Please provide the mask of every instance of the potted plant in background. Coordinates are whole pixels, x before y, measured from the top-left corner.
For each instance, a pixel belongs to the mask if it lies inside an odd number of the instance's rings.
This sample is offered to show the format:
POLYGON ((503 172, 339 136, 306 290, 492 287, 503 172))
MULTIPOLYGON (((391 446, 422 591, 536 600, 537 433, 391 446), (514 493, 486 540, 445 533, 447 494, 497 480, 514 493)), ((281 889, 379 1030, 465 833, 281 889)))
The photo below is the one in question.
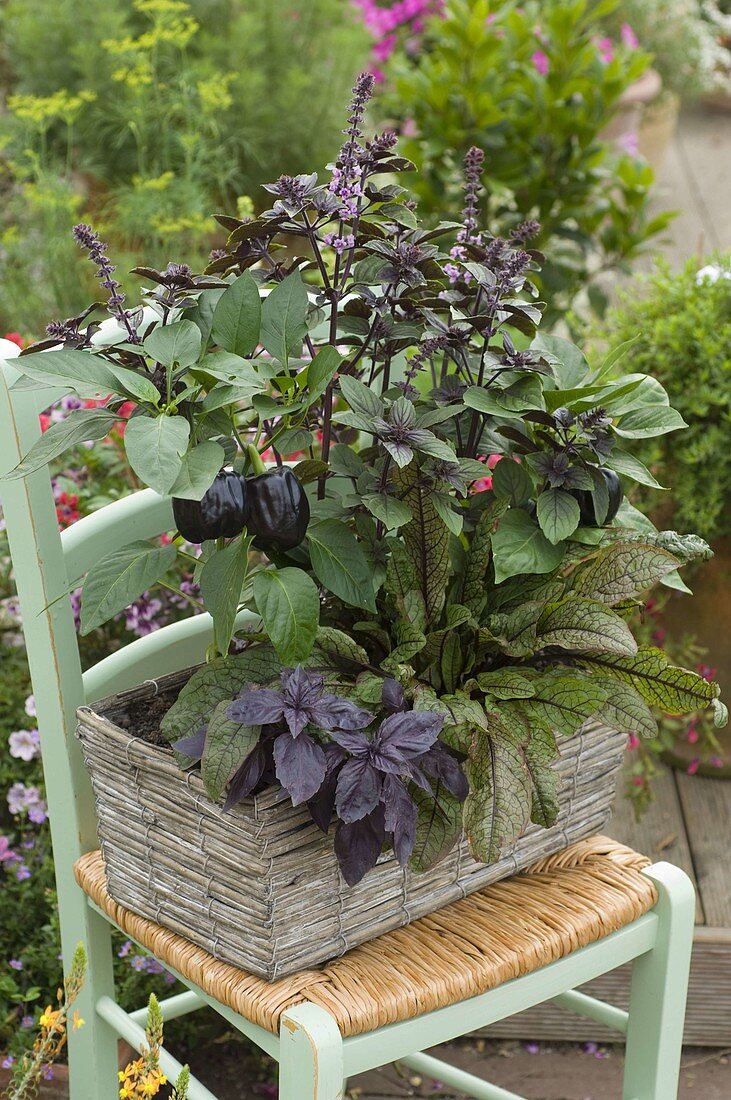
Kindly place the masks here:
MULTIPOLYGON (((688 576, 695 597, 674 593, 658 611, 653 630, 667 634, 667 644, 678 649, 693 639, 706 652, 694 657, 699 664, 716 666, 721 686, 731 684, 731 649, 728 638, 717 627, 731 612, 728 581, 731 570, 729 503, 731 499, 731 459, 728 446, 728 424, 731 401, 731 261, 724 255, 689 261, 682 273, 672 273, 667 265, 660 265, 654 275, 638 277, 620 295, 619 302, 591 338, 600 347, 631 340, 623 365, 634 371, 652 370, 688 424, 681 443, 662 438, 637 442, 637 453, 662 486, 674 485, 674 492, 658 497, 645 487, 635 493, 636 501, 658 523, 698 532, 712 547, 716 558, 688 576)), ((676 763, 713 776, 729 775, 729 744, 727 734, 703 736, 704 724, 693 719, 690 724, 674 723, 664 744, 676 763)))
POLYGON ((204 276, 181 264, 137 271, 150 285, 141 308, 128 308, 99 237, 85 225, 75 235, 96 265, 112 317, 99 323, 97 308, 49 327, 49 339, 13 360, 28 385, 54 383, 102 405, 80 410, 46 432, 11 476, 25 476, 79 439, 101 438, 131 400, 124 436, 127 460, 141 482, 171 500, 178 536, 164 545, 135 541, 92 567, 82 590, 82 629, 92 629, 168 572, 177 554, 191 560, 214 630, 206 665, 80 712, 79 732, 95 786, 110 891, 119 902, 157 919, 226 959, 269 977, 313 964, 493 880, 599 827, 608 814, 627 732, 654 734, 653 704, 675 713, 708 708, 724 722, 718 687, 635 640, 626 621, 656 581, 678 584, 676 569, 707 550, 702 540, 658 532, 623 499, 626 484, 655 480, 625 446, 684 426, 659 383, 643 372, 616 378, 622 346, 594 368, 569 341, 535 334, 543 312, 532 282, 540 257, 529 246, 540 227, 525 221, 504 240, 482 230, 479 209, 483 153, 474 147, 466 156, 462 220, 420 229, 412 200, 393 178, 411 168, 388 130, 366 141, 361 126, 374 79, 364 73, 355 86, 342 148, 328 178, 283 176, 268 188, 272 207, 254 219, 219 218, 231 236, 204 276))
POLYGON ((650 215, 649 196, 654 176, 649 166, 605 137, 622 97, 646 69, 650 56, 624 42, 609 43, 598 5, 570 0, 508 5, 491 0, 448 0, 441 15, 428 19, 417 50, 396 50, 386 65, 381 103, 401 133, 403 153, 415 162, 419 172, 409 179, 424 218, 435 221, 460 209, 460 163, 470 144, 486 150, 485 182, 488 224, 504 237, 526 217, 538 219, 541 228, 533 243, 546 257, 538 279, 549 325, 566 312, 578 295, 587 296, 593 308, 602 311, 607 302, 598 280, 602 272, 624 269, 667 226, 671 214, 650 215))

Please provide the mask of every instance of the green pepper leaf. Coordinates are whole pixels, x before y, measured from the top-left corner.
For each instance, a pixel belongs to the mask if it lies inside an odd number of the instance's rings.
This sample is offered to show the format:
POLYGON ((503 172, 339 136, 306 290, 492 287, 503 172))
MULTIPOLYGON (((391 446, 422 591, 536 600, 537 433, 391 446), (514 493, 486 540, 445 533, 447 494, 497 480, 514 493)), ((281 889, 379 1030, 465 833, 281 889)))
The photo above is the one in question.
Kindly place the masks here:
POLYGON ((298 271, 291 274, 275 287, 265 299, 262 308, 260 341, 272 357, 286 366, 290 355, 299 355, 307 329, 308 296, 303 280, 298 271))
POLYGON ((360 544, 351 531, 338 520, 329 519, 308 528, 307 540, 313 571, 324 587, 350 605, 375 611, 375 598, 373 586, 373 573, 360 544))
POLYGON ((194 365, 200 356, 202 340, 200 329, 191 320, 181 320, 169 325, 158 325, 145 340, 143 346, 146 353, 167 368, 176 365, 184 368, 194 365))
POLYGON ((301 569, 288 567, 281 569, 262 570, 253 576, 253 592, 257 609, 262 618, 267 633, 279 657, 285 665, 295 665, 303 662, 310 656, 316 637, 319 624, 320 602, 318 589, 311 577, 301 569))
POLYGON ((81 601, 81 633, 85 635, 97 628, 123 610, 163 577, 171 568, 175 561, 177 553, 175 546, 155 546, 143 541, 136 541, 120 548, 96 563, 88 572, 82 588, 81 601))
POLYGON ((162 415, 157 417, 137 416, 129 420, 125 432, 125 448, 130 465, 142 481, 161 495, 166 495, 181 471, 183 456, 187 448, 190 428, 187 420, 183 417, 162 415))
POLYGON ((206 608, 213 620, 214 642, 219 653, 223 655, 227 653, 233 634, 242 590, 248 567, 248 552, 251 541, 244 533, 228 543, 221 549, 215 549, 205 562, 200 572, 200 587, 206 608))
POLYGON ((118 417, 104 409, 80 409, 72 411, 63 421, 52 424, 35 443, 23 459, 14 469, 2 476, 6 479, 13 479, 23 477, 48 464, 69 449, 83 442, 99 440, 105 437, 116 422, 118 417))
POLYGON ((259 341, 262 316, 262 306, 258 286, 249 272, 244 272, 222 294, 216 304, 212 319, 211 334, 216 344, 225 351, 233 353, 238 356, 247 356, 253 352, 259 341))
POLYGON ((225 453, 223 447, 217 442, 209 440, 199 444, 183 455, 180 472, 169 491, 171 496, 184 499, 201 500, 225 462, 225 453))
POLYGON ((113 370, 109 364, 99 356, 84 351, 70 350, 40 352, 13 358, 13 368, 34 381, 47 386, 55 386, 84 398, 100 400, 111 394, 126 395, 127 391, 121 381, 134 373, 118 366, 113 370))
POLYGON ((492 537, 493 558, 495 570, 495 583, 499 584, 510 577, 520 574, 551 573, 560 563, 563 557, 563 548, 562 544, 553 545, 523 509, 511 509, 501 518, 496 532, 492 537))
POLYGON ((554 545, 570 537, 579 525, 580 519, 580 509, 577 500, 564 490, 554 488, 542 491, 537 500, 537 516, 541 529, 550 542, 554 545))

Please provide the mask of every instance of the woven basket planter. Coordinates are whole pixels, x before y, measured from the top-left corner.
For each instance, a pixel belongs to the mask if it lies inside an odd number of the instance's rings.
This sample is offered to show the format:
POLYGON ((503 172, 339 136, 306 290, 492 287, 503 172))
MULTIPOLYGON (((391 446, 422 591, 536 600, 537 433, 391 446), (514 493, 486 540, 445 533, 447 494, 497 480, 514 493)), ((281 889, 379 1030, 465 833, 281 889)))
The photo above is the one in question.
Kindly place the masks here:
POLYGON ((92 779, 99 817, 99 836, 107 872, 109 893, 119 904, 178 933, 223 960, 269 980, 320 964, 363 942, 409 922, 511 874, 599 829, 609 818, 626 737, 594 722, 561 743, 561 758, 556 766, 561 778, 561 810, 557 824, 548 830, 533 826, 491 866, 475 862, 463 840, 441 863, 422 875, 402 869, 391 852, 353 889, 342 880, 330 840, 312 823, 306 807, 295 808, 276 786, 226 812, 209 800, 198 774, 181 772, 169 748, 154 746, 120 726, 130 705, 161 691, 182 686, 190 672, 172 675, 79 711, 78 734, 92 779))

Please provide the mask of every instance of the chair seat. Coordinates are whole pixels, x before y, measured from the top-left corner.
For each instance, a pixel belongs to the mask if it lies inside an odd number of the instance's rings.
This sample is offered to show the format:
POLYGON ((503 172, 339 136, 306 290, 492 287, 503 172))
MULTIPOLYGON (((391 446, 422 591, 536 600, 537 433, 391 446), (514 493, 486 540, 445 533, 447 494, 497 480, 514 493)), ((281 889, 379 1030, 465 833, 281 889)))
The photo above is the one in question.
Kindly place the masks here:
POLYGON ((282 1013, 295 1005, 311 1002, 325 1008, 336 1020, 343 1037, 364 1033, 471 998, 540 968, 627 925, 651 909, 656 901, 655 886, 642 872, 650 860, 605 837, 593 837, 538 862, 522 873, 501 881, 359 947, 317 969, 308 969, 270 983, 213 957, 210 953, 147 918, 139 917, 110 898, 101 852, 90 852, 75 863, 75 878, 84 891, 125 933, 204 992, 266 1030, 277 1034, 282 1013))

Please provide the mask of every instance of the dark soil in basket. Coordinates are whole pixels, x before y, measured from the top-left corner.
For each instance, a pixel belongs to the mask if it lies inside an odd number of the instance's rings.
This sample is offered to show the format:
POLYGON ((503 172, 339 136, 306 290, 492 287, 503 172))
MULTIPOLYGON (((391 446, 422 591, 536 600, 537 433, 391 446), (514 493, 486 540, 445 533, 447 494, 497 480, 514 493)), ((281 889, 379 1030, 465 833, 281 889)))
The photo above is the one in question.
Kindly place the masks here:
POLYGON ((182 686, 167 689, 156 695, 137 700, 128 705, 124 713, 115 715, 111 720, 121 728, 127 730, 151 744, 156 745, 168 745, 169 743, 160 730, 160 725, 164 716, 176 700, 182 686))

